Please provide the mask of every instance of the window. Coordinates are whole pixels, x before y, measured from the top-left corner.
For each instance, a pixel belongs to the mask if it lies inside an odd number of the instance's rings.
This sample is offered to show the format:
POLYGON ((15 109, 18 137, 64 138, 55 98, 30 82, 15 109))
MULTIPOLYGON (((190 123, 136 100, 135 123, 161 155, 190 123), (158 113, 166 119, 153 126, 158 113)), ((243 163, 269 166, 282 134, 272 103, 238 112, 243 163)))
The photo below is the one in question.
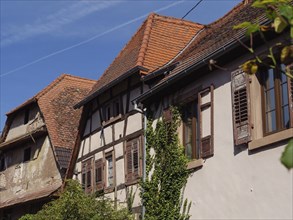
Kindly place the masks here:
POLYGON ((4 155, 0 155, 0 172, 5 170, 6 169, 6 165, 5 156, 4 155))
POLYGON ((30 147, 25 149, 24 148, 23 161, 24 162, 31 160, 31 148, 30 147))
POLYGON ((113 117, 117 117, 120 113, 121 115, 121 107, 120 98, 116 98, 118 99, 115 99, 109 103, 105 105, 103 109, 104 113, 104 120, 107 121, 111 119, 113 117))
POLYGON ((212 156, 214 151, 213 150, 213 86, 211 86, 199 92, 197 100, 190 102, 183 106, 183 142, 185 149, 186 156, 190 159, 194 159, 205 158, 212 156))
MULTIPOLYGON (((263 127, 264 135, 266 135, 289 128, 290 126, 290 115, 289 104, 288 81, 287 76, 276 69, 266 69, 261 73, 262 79, 262 86, 263 118, 263 127)), ((280 68, 285 69, 285 65, 281 65, 280 68)))
POLYGON ((112 187, 114 184, 114 174, 113 157, 113 152, 110 152, 110 154, 107 154, 105 158, 106 166, 106 187, 112 187))
POLYGON ((92 192, 92 163, 93 159, 91 158, 82 163, 82 186, 85 192, 88 193, 92 192))
POLYGON ((126 162, 126 182, 129 182, 136 181, 141 174, 141 168, 140 151, 140 138, 137 138, 126 142, 126 152, 125 154, 126 156, 125 160, 126 162))
POLYGON ((197 101, 192 101, 194 102, 189 103, 183 107, 183 144, 185 148, 185 152, 186 156, 190 159, 194 159, 199 158, 199 150, 198 145, 199 147, 199 143, 198 136, 199 138, 198 130, 199 132, 198 125, 198 118, 197 107, 198 109, 197 101))
POLYGON ((96 190, 100 190, 103 189, 104 184, 103 181, 103 159, 98 159, 97 161, 96 159, 95 166, 95 176, 96 190))
POLYGON ((24 124, 27 124, 29 120, 29 109, 26 109, 24 115, 24 124))

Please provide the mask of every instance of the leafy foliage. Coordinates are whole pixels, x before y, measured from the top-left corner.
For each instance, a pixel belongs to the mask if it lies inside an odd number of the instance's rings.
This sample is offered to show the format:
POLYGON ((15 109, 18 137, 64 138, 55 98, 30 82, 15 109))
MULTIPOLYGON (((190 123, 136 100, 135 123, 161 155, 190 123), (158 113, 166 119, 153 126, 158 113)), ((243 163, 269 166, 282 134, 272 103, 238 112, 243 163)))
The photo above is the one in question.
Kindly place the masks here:
POLYGON ((67 185, 65 191, 61 194, 59 198, 47 204, 36 214, 28 214, 20 218, 20 220, 45 220, 49 219, 54 220, 90 220, 88 219, 97 220, 129 220, 133 219, 131 215, 126 208, 122 208, 118 210, 114 209, 112 202, 109 200, 104 198, 100 198, 97 200, 93 197, 86 195, 81 188, 80 184, 76 181, 72 180, 68 180, 67 185))
POLYGON ((158 121, 155 128, 152 127, 153 121, 149 120, 148 123, 146 133, 147 140, 146 147, 146 180, 140 183, 142 189, 141 196, 144 205, 146 209, 145 216, 145 220, 160 220, 164 219, 173 220, 184 220, 189 219, 189 210, 191 205, 186 199, 183 203, 182 192, 187 181, 189 174, 187 168, 187 163, 188 161, 184 153, 183 147, 179 143, 177 132, 177 129, 180 123, 180 115, 178 110, 171 107, 172 117, 171 123, 164 119, 158 121))
POLYGON ((282 164, 289 169, 292 168, 293 168, 293 139, 291 139, 287 145, 283 153, 282 152, 281 160, 282 164))
MULTIPOLYGON (((244 72, 250 74, 254 74, 258 71, 258 66, 261 65, 267 66, 273 68, 278 68, 275 55, 277 52, 276 48, 280 50, 279 57, 282 63, 287 64, 293 61, 293 48, 292 44, 293 34, 293 8, 291 0, 255 0, 252 5, 252 7, 259 8, 263 9, 268 19, 271 21, 269 25, 262 25, 258 23, 253 23, 246 21, 233 27, 236 29, 246 29, 246 35, 251 36, 251 43, 250 47, 248 47, 242 43, 242 45, 246 47, 249 52, 253 54, 255 58, 246 62, 241 66, 244 72), (266 62, 254 53, 252 37, 254 33, 259 33, 263 40, 266 45, 267 43, 264 33, 268 31, 274 31, 278 34, 283 32, 288 26, 290 29, 290 38, 291 42, 287 45, 281 43, 277 43, 270 47, 268 45, 268 51, 267 56, 271 62, 266 62)), ((284 72, 288 77, 293 78, 293 74, 288 66, 284 72)))

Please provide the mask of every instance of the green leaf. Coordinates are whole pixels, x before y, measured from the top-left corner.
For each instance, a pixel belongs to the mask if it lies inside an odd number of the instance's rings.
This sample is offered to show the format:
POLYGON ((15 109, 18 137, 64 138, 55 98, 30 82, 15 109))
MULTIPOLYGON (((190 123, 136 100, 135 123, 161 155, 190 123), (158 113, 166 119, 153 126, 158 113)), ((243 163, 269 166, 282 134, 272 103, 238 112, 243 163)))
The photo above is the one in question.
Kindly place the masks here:
POLYGON ((255 1, 254 3, 253 1, 252 7, 259 8, 266 8, 266 5, 261 1, 255 1))
POLYGON ((246 22, 241 23, 237 25, 233 26, 233 29, 238 29, 247 28, 251 25, 253 24, 250 22, 244 21, 246 22))
POLYGON ((279 33, 280 33, 286 28, 287 24, 281 17, 276 17, 274 21, 274 27, 276 32, 279 33))
POLYGON ((281 5, 280 7, 279 5, 279 10, 281 15, 285 17, 287 20, 291 20, 293 17, 293 7, 289 5, 281 5))
POLYGON ((289 169, 293 168, 293 139, 291 139, 285 148, 284 152, 283 152, 281 157, 281 161, 284 166, 289 169))

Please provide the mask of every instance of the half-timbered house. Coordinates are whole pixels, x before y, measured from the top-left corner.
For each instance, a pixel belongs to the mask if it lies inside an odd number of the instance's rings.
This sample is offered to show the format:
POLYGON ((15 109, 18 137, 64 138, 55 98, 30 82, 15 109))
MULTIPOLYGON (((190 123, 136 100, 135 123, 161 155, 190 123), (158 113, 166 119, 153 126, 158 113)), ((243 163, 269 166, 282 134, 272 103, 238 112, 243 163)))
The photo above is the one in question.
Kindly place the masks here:
POLYGON ((133 207, 133 212, 140 213, 140 205, 139 194, 136 184, 142 173, 142 149, 144 141, 143 131, 144 117, 142 112, 131 102, 149 88, 142 86, 141 77, 156 69, 172 59, 188 44, 193 37, 203 26, 195 23, 175 18, 162 16, 155 14, 150 14, 137 31, 108 68, 98 80, 87 97, 76 105, 77 108, 84 106, 84 109, 79 130, 80 134, 76 142, 77 144, 71 162, 73 165, 68 171, 68 177, 78 178, 86 193, 103 193, 117 203, 125 203, 132 188, 135 195, 133 207))

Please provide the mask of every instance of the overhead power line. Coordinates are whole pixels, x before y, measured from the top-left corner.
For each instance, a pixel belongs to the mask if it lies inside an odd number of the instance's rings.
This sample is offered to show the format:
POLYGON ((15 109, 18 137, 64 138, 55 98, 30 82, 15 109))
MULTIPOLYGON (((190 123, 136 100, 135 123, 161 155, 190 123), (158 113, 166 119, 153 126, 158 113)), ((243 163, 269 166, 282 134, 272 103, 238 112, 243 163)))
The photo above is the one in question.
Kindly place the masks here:
POLYGON ((183 19, 191 12, 204 0, 200 0, 200 1, 196 3, 196 5, 191 8, 182 18, 183 19))
MULTIPOLYGON (((72 49, 85 44, 94 40, 107 34, 126 26, 142 19, 148 16, 148 14, 144 14, 144 15, 138 17, 121 24, 105 31, 90 38, 70 46, 56 51, 45 56, 39 58, 33 61, 18 67, 14 69, 4 73, 0 75, 0 79, 1 78, 8 75, 32 65, 56 55, 72 49)), ((153 12, 159 13, 157 12, 159 12, 170 8, 176 5, 180 4, 184 2, 184 0, 180 0, 182 1, 177 1, 170 4, 164 7, 158 9, 153 12)))

